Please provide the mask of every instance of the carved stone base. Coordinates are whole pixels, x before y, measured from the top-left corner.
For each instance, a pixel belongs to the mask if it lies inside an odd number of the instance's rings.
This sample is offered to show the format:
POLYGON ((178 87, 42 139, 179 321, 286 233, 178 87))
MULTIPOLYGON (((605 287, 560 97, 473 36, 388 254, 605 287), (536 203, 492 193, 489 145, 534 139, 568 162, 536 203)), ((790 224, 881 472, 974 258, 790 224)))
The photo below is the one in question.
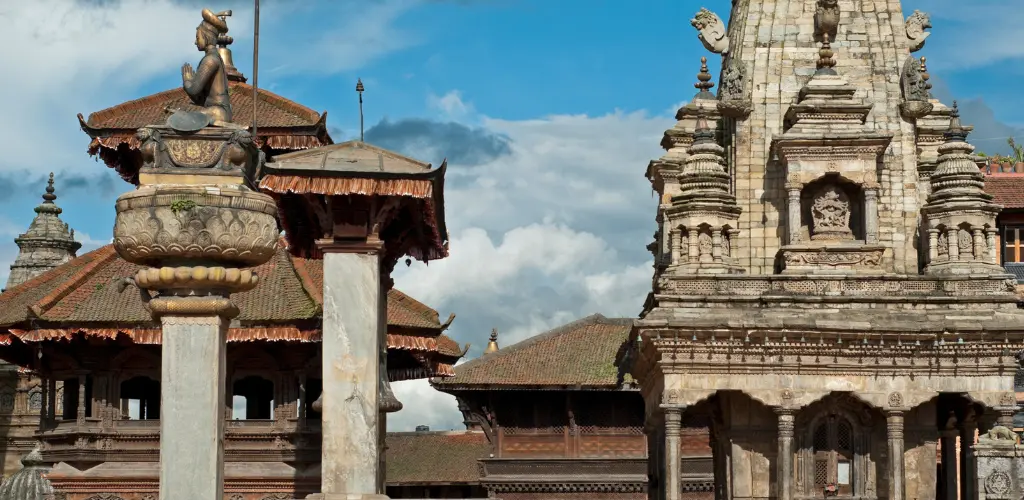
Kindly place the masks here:
POLYGON ((140 174, 174 174, 192 176, 234 176, 241 179, 242 173, 255 166, 259 160, 259 153, 253 144, 251 135, 247 130, 234 127, 208 127, 192 132, 177 131, 168 126, 149 126, 139 129, 136 135, 141 144, 140 151, 143 163, 140 169, 140 174))
POLYGON ((1007 273, 1001 266, 985 262, 963 260, 961 261, 953 261, 937 262, 929 264, 925 269, 925 274, 932 275, 948 276, 963 275, 1002 275, 1007 273))
POLYGON ((934 109, 934 105, 930 102, 924 101, 904 101, 899 104, 899 108, 903 117, 909 119, 917 119, 926 116, 934 109))
POLYGON ((885 247, 878 245, 868 245, 855 242, 837 243, 810 243, 784 246, 780 251, 782 261, 784 268, 782 274, 865 274, 883 274, 882 261, 885 247))
POLYGON ((717 107, 718 110, 723 116, 733 118, 743 119, 750 115, 753 107, 752 102, 748 100, 723 100, 718 102, 717 107))
POLYGON ((670 266, 665 272, 666 275, 710 275, 733 274, 742 274, 746 272, 743 267, 724 261, 722 262, 687 263, 676 266, 670 266))

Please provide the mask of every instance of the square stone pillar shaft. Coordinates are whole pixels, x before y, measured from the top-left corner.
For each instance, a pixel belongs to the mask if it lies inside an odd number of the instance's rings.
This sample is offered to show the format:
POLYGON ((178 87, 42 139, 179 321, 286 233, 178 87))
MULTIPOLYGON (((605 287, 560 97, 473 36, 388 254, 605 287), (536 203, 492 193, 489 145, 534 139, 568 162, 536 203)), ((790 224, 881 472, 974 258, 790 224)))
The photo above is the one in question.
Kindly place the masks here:
POLYGON ((944 489, 944 500, 957 500, 959 491, 957 477, 958 467, 956 443, 958 432, 954 430, 944 430, 941 436, 941 450, 942 470, 943 474, 942 481, 944 489))
POLYGON ((220 316, 180 316, 162 315, 161 319, 162 331, 159 497, 167 499, 223 500, 224 433, 225 421, 223 411, 225 389, 226 339, 228 320, 220 316))
POLYGON ((787 408, 778 408, 776 412, 778 416, 778 480, 779 489, 778 500, 793 500, 793 479, 794 475, 793 468, 794 457, 793 451, 794 429, 794 416, 793 411, 787 408))
POLYGON ((903 411, 891 410, 887 412, 887 440, 888 444, 889 500, 904 500, 905 469, 904 464, 904 418, 903 411))
POLYGON ((665 482, 666 500, 681 500, 681 420, 682 408, 665 408, 665 482))
POLYGON ((386 303, 382 300, 379 246, 326 244, 321 246, 324 252, 323 331, 322 351, 323 387, 322 414, 322 477, 321 492, 324 499, 341 498, 371 498, 377 494, 380 463, 378 457, 379 426, 379 355, 382 317, 386 312, 386 303))
POLYGON ((963 423, 960 430, 960 500, 968 500, 974 496, 976 489, 974 473, 975 473, 973 448, 975 443, 975 438, 977 427, 976 421, 970 420, 963 423))

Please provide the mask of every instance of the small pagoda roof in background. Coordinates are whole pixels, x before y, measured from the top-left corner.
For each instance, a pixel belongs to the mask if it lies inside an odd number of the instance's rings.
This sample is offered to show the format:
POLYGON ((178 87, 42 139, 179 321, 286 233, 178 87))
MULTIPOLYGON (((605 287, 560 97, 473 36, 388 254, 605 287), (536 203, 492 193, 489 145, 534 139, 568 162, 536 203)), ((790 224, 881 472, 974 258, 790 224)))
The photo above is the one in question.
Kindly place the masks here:
POLYGON ((480 480, 478 460, 490 456, 491 447, 484 433, 479 431, 428 432, 412 432, 390 433, 386 435, 386 477, 388 486, 407 485, 451 484, 478 484, 480 480))
POLYGON ((607 318, 599 314, 594 314, 457 366, 454 377, 431 380, 436 389, 447 392, 457 390, 526 389, 618 389, 623 383, 630 384, 632 378, 617 366, 628 345, 628 339, 634 320, 623 318, 607 318))
MULTIPOLYGON (((140 291, 132 286, 122 289, 123 278, 134 275, 142 267, 122 260, 111 245, 106 245, 0 294, 0 345, 8 346, 2 354, 10 361, 27 366, 32 362, 30 349, 17 349, 18 345, 50 341, 67 341, 77 337, 116 340, 125 339, 137 344, 160 344, 161 329, 143 302, 140 291)), ((321 337, 323 274, 322 260, 290 256, 283 243, 274 259, 253 269, 260 279, 254 290, 231 295, 240 313, 229 329, 228 342, 270 341, 319 342, 321 337)), ((390 352, 406 351, 423 361, 421 367, 388 369, 393 380, 452 375, 454 363, 464 354, 457 343, 442 333, 448 324, 441 324, 437 311, 393 288, 388 295, 387 317, 388 325, 387 344, 390 352)))
POLYGON ((349 141, 342 143, 309 150, 297 151, 273 157, 267 166, 278 172, 294 171, 313 172, 324 175, 355 176, 378 174, 385 176, 395 176, 404 177, 417 174, 424 176, 436 175, 439 170, 431 170, 431 165, 361 141, 349 141))
MULTIPOLYGON (((92 138, 89 148, 89 155, 98 155, 110 168, 115 168, 122 177, 133 182, 138 163, 133 156, 141 145, 135 135, 139 128, 150 125, 163 124, 174 110, 198 110, 180 86, 172 89, 130 101, 90 114, 86 120, 80 113, 78 117, 82 129, 92 138)), ((333 144, 326 127, 327 112, 320 113, 269 91, 260 88, 257 118, 259 145, 275 150, 291 151, 313 148, 333 144)), ((251 127, 253 114, 253 86, 233 78, 229 83, 229 93, 234 117, 233 122, 244 127, 251 127)))

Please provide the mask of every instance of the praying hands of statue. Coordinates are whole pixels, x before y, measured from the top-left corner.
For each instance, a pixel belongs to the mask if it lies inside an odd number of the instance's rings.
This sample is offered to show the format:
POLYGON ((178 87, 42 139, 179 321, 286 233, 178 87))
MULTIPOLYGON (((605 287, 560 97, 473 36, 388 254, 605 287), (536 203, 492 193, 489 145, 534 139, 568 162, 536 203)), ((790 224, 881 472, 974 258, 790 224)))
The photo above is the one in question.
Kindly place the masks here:
POLYGON ((185 63, 182 67, 182 77, 184 82, 191 81, 194 76, 194 71, 190 63, 185 63))

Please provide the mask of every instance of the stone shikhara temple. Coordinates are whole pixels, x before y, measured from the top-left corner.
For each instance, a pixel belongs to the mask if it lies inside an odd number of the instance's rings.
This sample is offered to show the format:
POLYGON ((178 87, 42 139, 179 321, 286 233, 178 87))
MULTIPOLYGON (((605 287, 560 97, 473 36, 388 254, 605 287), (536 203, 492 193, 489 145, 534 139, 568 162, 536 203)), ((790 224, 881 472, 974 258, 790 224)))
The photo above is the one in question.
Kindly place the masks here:
POLYGON ((1024 318, 1015 278, 1003 269, 1006 227, 956 106, 932 99, 923 49, 931 27, 927 13, 904 13, 896 0, 733 0, 728 23, 704 8, 691 21, 704 48, 723 57, 718 89, 703 60, 695 94, 664 137, 665 156, 650 163, 646 174, 659 194, 653 287, 638 321, 592 316, 456 368, 462 354, 432 309, 392 289, 390 269, 406 255, 429 261, 447 255, 441 169, 359 142, 332 144, 323 115, 264 91, 258 100, 231 61, 225 13, 204 12, 195 43, 206 54, 197 69, 183 68, 183 87, 80 117, 92 151, 138 189, 119 198, 115 243, 82 256, 56 205, 51 182, 4 294, 0 296, 0 356, 22 368, 10 403, 19 451, 34 437, 42 450, 25 454, 24 469, 0 486, 0 499, 139 500, 186 498, 201 500, 366 499, 444 495, 534 500, 543 498, 758 499, 1019 499, 1024 493, 1024 449, 1011 429, 1018 405, 1013 382, 1024 343, 1024 318), (426 377, 459 400, 468 433, 384 435, 386 414, 401 408, 388 382, 426 377), (554 370, 546 346, 577 346, 575 364, 554 370), (413 473, 421 456, 434 457, 438 480, 413 473), (226 419, 232 395, 246 397, 245 418, 226 419), (385 459, 402 465, 401 480, 388 489, 385 459), (261 119, 259 131, 245 128, 254 105, 261 119))
POLYGON ((716 498, 789 500, 826 497, 897 500, 935 498, 1017 498, 1022 494, 1019 458, 1007 477, 990 481, 982 470, 976 474, 973 442, 978 431, 1013 447, 1012 418, 1017 409, 1013 380, 1024 339, 1024 312, 1018 308, 1014 281, 1000 266, 996 221, 1000 208, 984 190, 984 179, 956 109, 931 99, 924 58, 917 57, 928 35, 928 16, 917 11, 906 17, 898 1, 735 0, 726 25, 717 14, 702 8, 691 22, 705 48, 722 56, 720 91, 712 95, 709 75, 702 74, 695 99, 678 111, 678 124, 665 134, 666 155, 650 164, 648 175, 660 195, 653 290, 634 329, 632 372, 642 386, 651 440, 651 498, 680 499, 679 421, 694 413, 710 416, 716 498))

